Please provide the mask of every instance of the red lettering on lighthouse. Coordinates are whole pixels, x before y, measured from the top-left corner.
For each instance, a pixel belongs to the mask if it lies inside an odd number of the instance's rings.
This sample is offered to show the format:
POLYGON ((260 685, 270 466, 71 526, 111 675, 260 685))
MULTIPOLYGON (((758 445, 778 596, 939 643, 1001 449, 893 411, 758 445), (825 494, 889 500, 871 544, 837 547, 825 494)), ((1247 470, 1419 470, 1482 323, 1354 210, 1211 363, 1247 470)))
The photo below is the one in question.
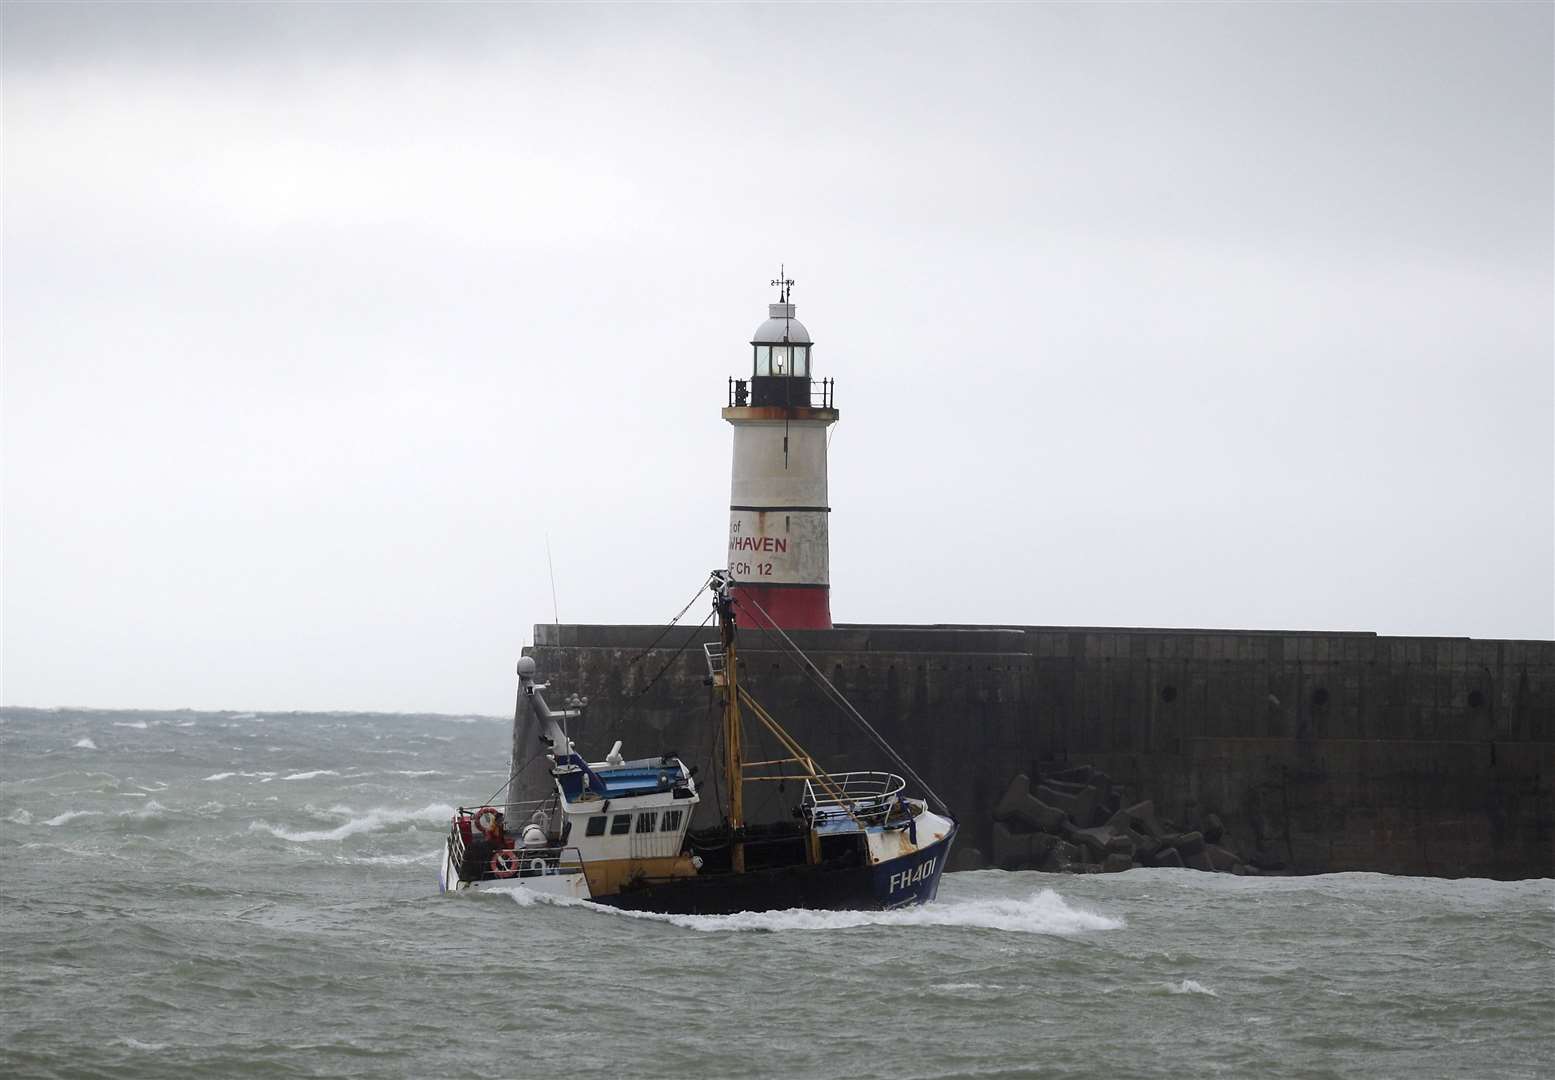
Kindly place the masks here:
POLYGON ((787 540, 783 539, 763 536, 763 537, 742 536, 734 538, 733 549, 737 551, 753 551, 779 553, 785 553, 787 548, 787 540))

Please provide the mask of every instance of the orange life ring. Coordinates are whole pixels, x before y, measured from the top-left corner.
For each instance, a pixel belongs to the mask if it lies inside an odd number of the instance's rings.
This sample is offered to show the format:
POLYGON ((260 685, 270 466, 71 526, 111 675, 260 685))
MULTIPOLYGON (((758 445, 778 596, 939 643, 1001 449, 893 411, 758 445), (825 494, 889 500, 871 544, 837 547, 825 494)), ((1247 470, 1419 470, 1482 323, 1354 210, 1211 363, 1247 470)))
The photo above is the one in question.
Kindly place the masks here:
POLYGON ((514 876, 520 868, 521 862, 519 855, 511 849, 502 849, 493 854, 489 864, 491 872, 496 876, 505 878, 514 876))
POLYGON ((488 838, 494 841, 501 837, 501 813, 492 807, 484 807, 475 812, 472 818, 473 826, 488 838))

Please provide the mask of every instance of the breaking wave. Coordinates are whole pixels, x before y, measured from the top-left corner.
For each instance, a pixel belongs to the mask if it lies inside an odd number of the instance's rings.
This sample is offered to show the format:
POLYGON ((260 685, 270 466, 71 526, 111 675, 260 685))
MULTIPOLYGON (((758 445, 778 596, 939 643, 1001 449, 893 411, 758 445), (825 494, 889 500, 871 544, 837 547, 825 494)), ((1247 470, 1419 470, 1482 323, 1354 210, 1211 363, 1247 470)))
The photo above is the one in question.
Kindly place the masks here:
POLYGON ((346 861, 354 865, 393 866, 402 866, 422 864, 434 864, 443 858, 444 852, 442 848, 418 854, 383 855, 350 857, 346 861))
POLYGON ((212 774, 204 778, 205 781, 217 781, 229 778, 237 774, 229 771, 212 774))
POLYGON ((279 778, 283 781, 291 781, 312 779, 321 776, 339 776, 338 771, 329 769, 321 769, 296 773, 279 778))
POLYGON ((1175 995, 1191 994, 1219 997, 1215 991, 1192 979, 1185 979, 1178 983, 1168 983, 1164 985, 1168 993, 1175 995))
MULTIPOLYGON (((296 843, 308 843, 324 841, 337 841, 357 834, 382 831, 405 825, 430 822, 445 823, 454 815, 454 807, 446 804, 431 804, 415 810, 382 808, 370 810, 331 829, 296 831, 258 821, 249 826, 251 831, 264 831, 280 839, 296 843)), ((342 808, 341 812, 352 813, 342 808)))
POLYGON ((101 811, 81 810, 63 812, 62 813, 44 822, 45 826, 56 827, 62 825, 79 818, 90 816, 101 816, 101 811))
POLYGON ((148 728, 147 722, 142 720, 123 722, 117 721, 113 722, 113 726, 143 730, 148 728))
POLYGON ((146 803, 142 804, 134 810, 121 811, 117 816, 123 818, 127 817, 141 819, 158 817, 168 812, 167 808, 155 800, 148 798, 146 803))
POLYGON ((540 902, 568 906, 578 905, 616 916, 662 922, 699 932, 782 931, 830 931, 869 927, 935 927, 981 929, 1055 936, 1070 936, 1086 932, 1121 929, 1124 921, 1072 906, 1050 888, 1041 890, 1025 899, 999 899, 940 902, 885 911, 819 911, 798 909, 713 916, 679 915, 626 911, 586 902, 551 897, 517 886, 507 893, 522 907, 540 902))
POLYGON ((73 748, 96 750, 98 749, 94 741, 89 737, 84 737, 73 743, 73 748))

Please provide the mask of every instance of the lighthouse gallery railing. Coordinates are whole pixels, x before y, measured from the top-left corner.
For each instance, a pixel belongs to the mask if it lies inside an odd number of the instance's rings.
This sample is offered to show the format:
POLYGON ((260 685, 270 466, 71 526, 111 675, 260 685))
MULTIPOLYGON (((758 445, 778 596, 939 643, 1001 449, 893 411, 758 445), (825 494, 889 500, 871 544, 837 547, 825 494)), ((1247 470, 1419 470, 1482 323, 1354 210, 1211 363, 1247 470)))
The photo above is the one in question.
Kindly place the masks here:
MULTIPOLYGON (((834 378, 809 379, 808 398, 808 407, 830 409, 835 407, 834 396, 834 378)), ((747 407, 750 402, 749 379, 730 377, 728 381, 728 407, 747 407)))

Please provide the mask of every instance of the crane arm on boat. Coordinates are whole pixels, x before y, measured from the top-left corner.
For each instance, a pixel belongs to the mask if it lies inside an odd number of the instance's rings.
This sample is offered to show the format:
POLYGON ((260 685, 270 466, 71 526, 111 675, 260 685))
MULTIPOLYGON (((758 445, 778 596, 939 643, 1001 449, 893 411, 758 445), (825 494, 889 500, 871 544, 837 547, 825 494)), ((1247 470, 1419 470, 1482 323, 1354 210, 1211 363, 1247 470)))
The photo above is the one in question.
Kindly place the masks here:
POLYGON ((582 716, 586 700, 575 697, 568 702, 577 706, 553 711, 546 702, 542 692, 550 684, 535 682, 536 664, 534 658, 525 656, 518 661, 517 670, 524 697, 528 699, 541 728, 540 736, 550 749, 551 755, 559 760, 574 755, 574 747, 567 735, 564 725, 566 721, 578 719, 582 716))

